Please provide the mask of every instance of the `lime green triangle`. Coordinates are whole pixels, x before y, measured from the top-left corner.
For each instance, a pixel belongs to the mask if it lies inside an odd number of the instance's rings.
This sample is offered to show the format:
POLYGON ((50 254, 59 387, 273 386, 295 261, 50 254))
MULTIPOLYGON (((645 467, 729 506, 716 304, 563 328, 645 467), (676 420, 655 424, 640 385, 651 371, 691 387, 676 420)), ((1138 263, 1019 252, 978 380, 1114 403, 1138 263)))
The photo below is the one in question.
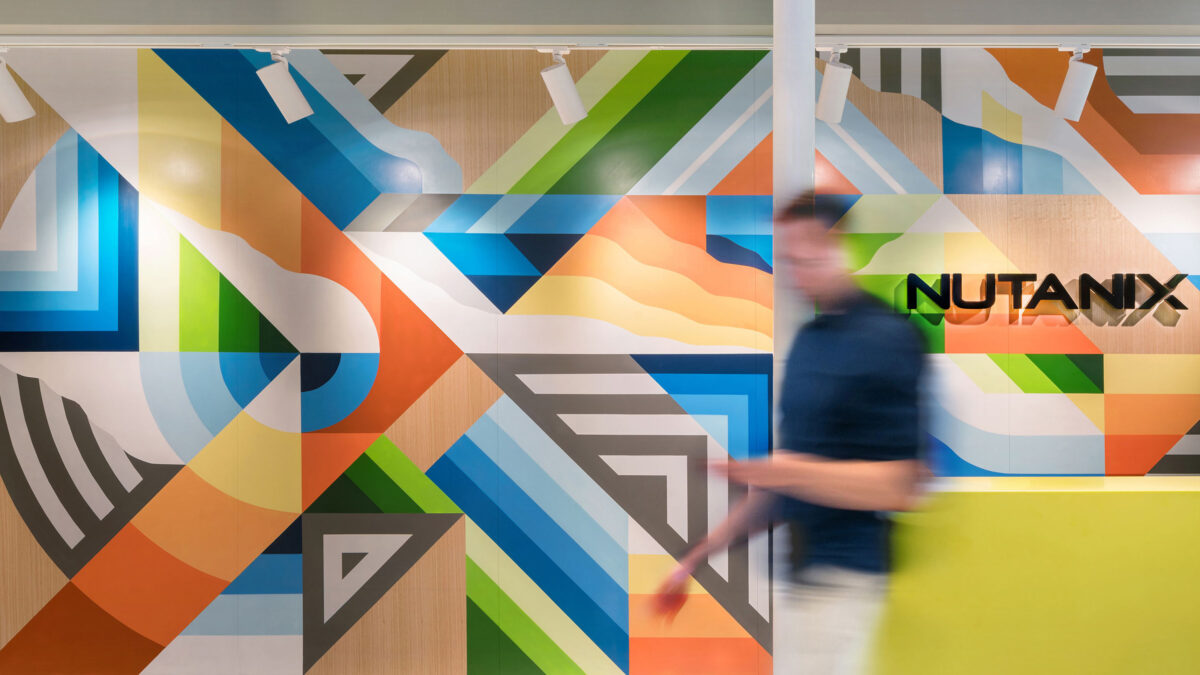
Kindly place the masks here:
POLYGON ((1048 376, 1044 373, 1024 354, 989 354, 989 358, 1002 369, 1024 393, 1061 393, 1061 391, 1048 376))
POLYGON ((187 352, 219 352, 219 337, 220 273, 185 239, 180 237, 179 250, 179 350, 187 352))
POLYGON ((1101 388, 1066 355, 1048 354, 1032 354, 1028 356, 1029 360, 1052 380, 1059 390, 1065 393, 1101 393, 1101 388))
POLYGON ((898 232, 888 233, 867 233, 843 234, 841 238, 847 255, 847 263, 850 270, 854 271, 865 267, 883 245, 900 237, 902 233, 898 232))
POLYGON ((393 443, 385 436, 380 436, 365 452, 365 456, 421 511, 427 513, 458 513, 462 512, 446 494, 435 484, 393 443))

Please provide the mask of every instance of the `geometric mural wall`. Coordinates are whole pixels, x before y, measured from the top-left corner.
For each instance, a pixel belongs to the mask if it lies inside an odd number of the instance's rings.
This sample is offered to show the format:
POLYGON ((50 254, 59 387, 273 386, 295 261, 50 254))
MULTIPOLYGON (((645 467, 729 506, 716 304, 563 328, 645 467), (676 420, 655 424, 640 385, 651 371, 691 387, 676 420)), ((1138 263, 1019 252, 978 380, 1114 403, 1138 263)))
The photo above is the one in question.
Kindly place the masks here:
MULTIPOLYGON (((662 575, 739 499, 737 488, 698 469, 707 460, 763 456, 772 445, 771 54, 760 51, 580 51, 568 57, 589 117, 564 128, 536 74, 545 57, 511 51, 292 51, 291 68, 315 115, 287 126, 254 73, 271 59, 253 50, 10 50, 8 60, 39 115, 0 130, 0 541, 0 672, 41 673, 662 673, 768 673, 772 662, 767 539, 715 553, 696 572, 690 600, 670 625, 653 618, 648 601, 662 575)), ((847 237, 857 280, 888 302, 902 301, 904 277, 1006 272, 1194 274, 1200 270, 1194 174, 1180 171, 1200 150, 1200 112, 1162 112, 1174 103, 1133 101, 1126 83, 1099 78, 1081 123, 1062 122, 1051 111, 1065 61, 1056 51, 851 50, 856 76, 842 125, 817 124, 818 191, 856 216, 847 237)), ((931 461, 943 475, 1200 473, 1200 329, 1188 310, 1100 318, 1057 312, 936 311, 925 305, 910 315, 931 349, 931 461)), ((1186 307, 1200 305, 1195 275, 1175 290, 1186 307)), ((1090 61, 1140 58, 1091 52, 1090 61)))

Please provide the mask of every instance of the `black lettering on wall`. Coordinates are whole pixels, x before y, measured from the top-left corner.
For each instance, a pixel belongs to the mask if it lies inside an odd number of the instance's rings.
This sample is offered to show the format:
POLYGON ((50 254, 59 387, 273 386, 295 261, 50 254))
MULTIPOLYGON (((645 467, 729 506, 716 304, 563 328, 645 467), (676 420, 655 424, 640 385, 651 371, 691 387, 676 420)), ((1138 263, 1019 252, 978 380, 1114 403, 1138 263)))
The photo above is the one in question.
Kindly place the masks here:
POLYGON ((907 277, 907 309, 912 310, 917 309, 917 290, 922 293, 937 306, 943 310, 948 310, 950 306, 950 274, 941 274, 939 285, 942 291, 939 292, 927 284, 918 275, 910 273, 907 277))
POLYGON ((1062 303, 1065 308, 1074 310, 1079 308, 1055 274, 1048 274, 1031 297, 1030 302, 1026 309, 1034 309, 1041 301, 1057 301, 1062 303))
POLYGON ((963 295, 963 274, 952 274, 953 304, 965 309, 983 309, 991 307, 995 303, 996 274, 987 274, 985 278, 984 291, 980 300, 964 300, 963 295))

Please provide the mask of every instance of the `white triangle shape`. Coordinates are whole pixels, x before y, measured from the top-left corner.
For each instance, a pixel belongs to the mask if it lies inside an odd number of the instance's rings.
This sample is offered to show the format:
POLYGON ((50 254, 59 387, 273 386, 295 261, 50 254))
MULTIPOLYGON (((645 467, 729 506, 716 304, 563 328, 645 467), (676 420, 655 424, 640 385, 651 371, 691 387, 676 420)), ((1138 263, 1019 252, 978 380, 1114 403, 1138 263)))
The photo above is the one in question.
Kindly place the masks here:
POLYGON ((407 534, 354 533, 350 534, 325 534, 322 541, 323 555, 323 620, 327 622, 348 601, 379 571, 413 535, 407 534), (346 553, 366 553, 365 557, 346 574, 342 576, 342 556, 346 553))

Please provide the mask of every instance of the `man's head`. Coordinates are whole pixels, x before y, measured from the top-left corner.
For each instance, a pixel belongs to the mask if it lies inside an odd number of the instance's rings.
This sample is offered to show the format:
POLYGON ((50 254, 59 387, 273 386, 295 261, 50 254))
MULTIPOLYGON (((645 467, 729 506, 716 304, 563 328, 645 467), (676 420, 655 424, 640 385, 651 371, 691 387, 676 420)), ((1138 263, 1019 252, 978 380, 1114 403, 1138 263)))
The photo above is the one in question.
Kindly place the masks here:
POLYGON ((776 234, 783 270, 791 279, 793 284, 809 299, 823 305, 832 305, 855 289, 847 268, 840 235, 832 229, 843 214, 836 206, 815 198, 813 191, 806 191, 795 198, 775 215, 776 234))

